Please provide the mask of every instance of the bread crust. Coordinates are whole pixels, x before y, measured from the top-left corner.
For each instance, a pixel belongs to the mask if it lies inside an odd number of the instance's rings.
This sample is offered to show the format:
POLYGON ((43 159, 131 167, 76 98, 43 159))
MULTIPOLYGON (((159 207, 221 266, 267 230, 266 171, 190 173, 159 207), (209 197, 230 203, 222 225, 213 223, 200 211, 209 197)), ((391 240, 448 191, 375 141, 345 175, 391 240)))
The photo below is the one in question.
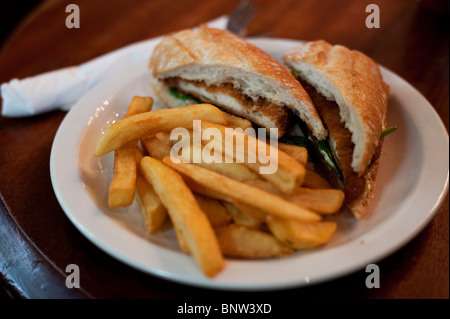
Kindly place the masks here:
MULTIPOLYGON (((327 133, 314 107, 310 98, 301 85, 284 66, 260 49, 228 31, 210 28, 202 24, 196 29, 183 30, 164 38, 156 47, 149 62, 149 67, 152 71, 153 76, 157 79, 176 77, 193 81, 202 81, 209 85, 231 84, 243 93, 255 100, 262 97, 272 104, 290 109, 304 121, 315 135, 322 139, 326 138, 327 133)), ((287 127, 279 127, 282 131, 286 131, 287 127)), ((279 122, 287 125, 288 120, 279 122)))
POLYGON ((303 79, 312 85, 327 98, 335 101, 339 105, 341 118, 352 134, 352 140, 355 145, 355 151, 353 155, 352 169, 360 175, 363 175, 371 162, 379 143, 387 111, 388 87, 383 81, 378 65, 371 59, 359 51, 349 49, 340 45, 332 45, 322 40, 305 43, 290 50, 284 54, 283 59, 286 64, 298 72, 303 79))
POLYGON ((378 146, 373 159, 371 163, 368 167, 364 174, 365 187, 363 191, 359 197, 351 202, 346 204, 349 209, 352 213, 357 219, 361 219, 366 213, 369 205, 374 196, 377 175, 380 166, 382 145, 383 141, 381 140, 378 146))
MULTIPOLYGON (((287 66, 298 72, 300 80, 306 82, 305 86, 310 91, 313 86, 312 97, 315 102, 328 102, 321 106, 323 112, 328 112, 327 104, 336 103, 339 108, 339 116, 345 127, 352 135, 346 133, 345 143, 339 136, 333 139, 333 130, 328 127, 331 140, 335 141, 335 147, 345 148, 349 144, 353 144, 353 151, 351 164, 349 159, 340 164, 344 174, 344 183, 349 182, 349 185, 343 186, 332 171, 325 167, 323 169, 328 178, 336 187, 343 188, 346 193, 345 203, 355 217, 359 220, 365 215, 370 202, 373 199, 377 175, 379 168, 382 145, 381 132, 385 128, 389 89, 388 85, 384 83, 378 66, 374 61, 360 52, 348 49, 339 45, 334 46, 322 40, 305 43, 290 50, 283 55, 283 59, 287 66), (360 192, 356 197, 352 192, 351 183, 355 184, 360 192), (346 145, 336 145, 342 142, 346 145)), ((336 149, 332 149, 338 159, 336 149)), ((331 113, 325 113, 329 117, 331 113)))

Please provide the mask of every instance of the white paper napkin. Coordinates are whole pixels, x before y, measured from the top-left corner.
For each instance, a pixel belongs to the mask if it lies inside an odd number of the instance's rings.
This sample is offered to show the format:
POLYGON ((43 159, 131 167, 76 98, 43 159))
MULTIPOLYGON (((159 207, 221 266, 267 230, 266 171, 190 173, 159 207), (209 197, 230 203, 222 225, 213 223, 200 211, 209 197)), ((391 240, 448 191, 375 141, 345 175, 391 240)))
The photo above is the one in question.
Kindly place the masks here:
MULTIPOLYGON (((15 78, 8 82, 1 85, 2 107, 2 116, 7 117, 23 117, 35 115, 57 109, 68 110, 72 106, 90 89, 99 82, 117 72, 128 69, 131 65, 148 60, 155 45, 161 41, 162 37, 159 37, 132 44, 94 59, 77 66, 69 67, 41 74, 36 76, 25 78, 21 80, 15 78)), ((228 16, 222 16, 205 24, 211 27, 225 29, 228 20, 228 16)))

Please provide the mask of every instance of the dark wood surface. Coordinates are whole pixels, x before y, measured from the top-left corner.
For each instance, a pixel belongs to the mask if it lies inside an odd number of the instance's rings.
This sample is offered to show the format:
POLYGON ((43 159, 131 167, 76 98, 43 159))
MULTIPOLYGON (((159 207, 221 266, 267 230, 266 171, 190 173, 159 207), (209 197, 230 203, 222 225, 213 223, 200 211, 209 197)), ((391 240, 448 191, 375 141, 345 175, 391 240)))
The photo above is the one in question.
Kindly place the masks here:
MULTIPOLYGON (((66 113, 56 111, 29 118, 12 119, 0 117, 0 262, 1 282, 14 297, 23 298, 206 298, 222 300, 232 297, 274 297, 274 292, 243 293, 214 291, 177 284, 144 274, 125 265, 109 256, 88 241, 68 220, 55 198, 49 175, 49 161, 52 142, 58 128, 66 113), (81 289, 66 289, 65 284, 65 267, 69 264, 78 264, 81 274, 81 289)), ((322 39, 360 50, 408 81, 428 99, 440 116, 448 131, 449 115, 449 86, 448 13, 432 13, 415 0, 379 1, 346 0, 342 1, 252 0, 261 10, 248 29, 249 35, 270 32, 277 37, 307 40, 322 39), (380 6, 381 26, 378 30, 365 27, 366 7, 368 3, 376 3, 380 6)), ((66 2, 51 0, 43 2, 29 14, 11 34, 0 52, 0 83, 79 63, 131 43, 196 25, 232 11, 239 1, 182 0, 140 1, 136 0, 76 1, 80 8, 81 24, 79 29, 65 28, 66 2)), ((395 253, 378 263, 382 272, 380 289, 368 289, 365 285, 366 272, 361 271, 333 281, 305 288, 276 291, 276 297, 287 299, 355 298, 449 298, 449 204, 448 196, 430 224, 412 241, 395 253)))

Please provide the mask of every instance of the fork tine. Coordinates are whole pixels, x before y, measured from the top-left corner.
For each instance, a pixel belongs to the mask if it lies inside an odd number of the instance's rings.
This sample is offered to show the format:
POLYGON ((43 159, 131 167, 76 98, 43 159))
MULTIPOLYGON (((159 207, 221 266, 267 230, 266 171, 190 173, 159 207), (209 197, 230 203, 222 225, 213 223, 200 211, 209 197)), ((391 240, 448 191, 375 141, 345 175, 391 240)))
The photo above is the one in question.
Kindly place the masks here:
POLYGON ((250 2, 247 0, 241 0, 230 16, 231 17, 235 16, 239 16, 243 10, 245 10, 246 7, 249 6, 250 2))
POLYGON ((258 10, 250 1, 246 0, 242 0, 234 10, 230 16, 227 26, 227 29, 237 34, 242 34, 244 30, 250 22, 255 16, 257 14, 258 10))
POLYGON ((252 6, 245 6, 247 7, 243 7, 243 9, 236 14, 233 18, 234 21, 239 22, 245 20, 251 15, 255 13, 256 13, 256 8, 252 6))
POLYGON ((235 33, 237 33, 237 21, 241 16, 244 9, 246 5, 247 1, 245 0, 246 1, 241 1, 233 11, 230 16, 228 21, 227 28, 231 31, 235 33))
POLYGON ((248 26, 248 25, 253 19, 256 15, 258 10, 251 8, 247 10, 246 9, 245 14, 243 14, 237 18, 236 23, 237 29, 242 30, 248 26))

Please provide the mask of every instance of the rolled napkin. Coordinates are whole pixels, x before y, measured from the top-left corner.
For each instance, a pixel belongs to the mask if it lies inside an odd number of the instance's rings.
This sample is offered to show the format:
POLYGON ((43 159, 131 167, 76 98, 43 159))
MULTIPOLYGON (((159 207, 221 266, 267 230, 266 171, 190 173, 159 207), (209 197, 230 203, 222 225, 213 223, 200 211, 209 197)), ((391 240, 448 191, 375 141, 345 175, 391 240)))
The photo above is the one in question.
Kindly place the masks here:
MULTIPOLYGON (((1 85, 2 107, 2 117, 23 117, 35 115, 58 109, 69 110, 84 94, 101 81, 118 72, 124 71, 135 64, 149 59, 154 47, 159 43, 162 37, 157 37, 132 44, 89 61, 77 66, 73 66, 48 72, 20 80, 14 79, 1 85)), ((222 16, 207 23, 210 27, 225 29, 228 20, 228 16, 222 16)))

